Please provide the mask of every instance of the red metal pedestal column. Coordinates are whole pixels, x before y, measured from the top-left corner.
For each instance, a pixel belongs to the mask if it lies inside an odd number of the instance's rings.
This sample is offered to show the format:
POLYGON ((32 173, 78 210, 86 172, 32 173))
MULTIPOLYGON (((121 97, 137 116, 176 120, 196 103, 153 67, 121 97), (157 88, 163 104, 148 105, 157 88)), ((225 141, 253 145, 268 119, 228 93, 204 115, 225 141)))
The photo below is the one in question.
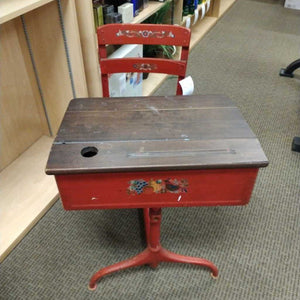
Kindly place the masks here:
POLYGON ((144 209, 144 215, 145 227, 147 243, 147 247, 144 251, 137 255, 129 259, 101 269, 93 275, 91 279, 90 278, 89 288, 93 290, 96 289, 96 282, 102 277, 111 273, 132 267, 148 264, 153 268, 157 267, 160 262, 168 262, 189 263, 193 264, 207 267, 211 269, 213 278, 217 278, 218 274, 218 270, 216 266, 211 262, 205 259, 200 258, 181 255, 176 254, 165 249, 160 245, 160 236, 161 214, 161 208, 152 208, 148 209, 144 209))

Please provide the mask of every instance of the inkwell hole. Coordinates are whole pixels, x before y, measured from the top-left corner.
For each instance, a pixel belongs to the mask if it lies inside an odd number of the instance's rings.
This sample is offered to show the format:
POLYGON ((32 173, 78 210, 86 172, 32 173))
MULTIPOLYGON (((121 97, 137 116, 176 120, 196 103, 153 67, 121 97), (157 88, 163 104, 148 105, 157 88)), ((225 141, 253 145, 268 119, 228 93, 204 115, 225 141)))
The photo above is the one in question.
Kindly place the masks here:
POLYGON ((98 152, 98 149, 95 147, 86 147, 81 150, 81 155, 84 157, 91 157, 95 156, 98 152))

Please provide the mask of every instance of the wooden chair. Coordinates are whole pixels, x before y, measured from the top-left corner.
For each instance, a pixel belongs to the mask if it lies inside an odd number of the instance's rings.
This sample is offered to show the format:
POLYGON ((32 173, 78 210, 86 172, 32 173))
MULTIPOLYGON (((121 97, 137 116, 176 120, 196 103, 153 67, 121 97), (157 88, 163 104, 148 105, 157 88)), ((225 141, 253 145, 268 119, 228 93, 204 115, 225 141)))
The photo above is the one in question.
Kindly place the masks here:
POLYGON ((97 32, 99 48, 99 62, 101 70, 101 77, 104 97, 109 97, 108 75, 115 73, 128 73, 132 72, 151 73, 160 73, 178 76, 176 95, 181 95, 182 91, 179 82, 185 77, 189 50, 190 37, 191 35, 190 30, 184 27, 171 25, 145 24, 108 24, 98 28, 97 32), (181 54, 179 60, 163 58, 148 58, 144 57, 138 58, 120 58, 111 59, 107 58, 107 45, 123 45, 126 44, 159 45, 177 46, 181 46, 181 54))
MULTIPOLYGON (((99 63, 100 63, 103 92, 103 97, 109 97, 109 87, 108 78, 109 74, 118 73, 140 72, 169 74, 178 76, 176 95, 181 95, 182 91, 179 83, 185 76, 189 51, 189 47, 191 34, 189 29, 180 26, 168 25, 140 24, 108 24, 98 28, 97 32, 99 47, 99 63), (163 45, 181 46, 181 51, 180 58, 176 60, 164 58, 150 58, 146 57, 134 58, 117 58, 109 59, 107 56, 107 45, 123 45, 126 44, 163 45)), ((161 261, 188 263, 205 266, 211 269, 213 277, 218 277, 218 271, 215 265, 209 261, 201 258, 190 257, 176 254, 162 248, 159 241, 160 235, 161 208, 143 208, 144 220, 147 245, 147 249, 135 257, 108 267, 99 270, 91 279, 89 287, 93 290, 96 286, 96 281, 102 277, 113 272, 135 266, 147 264, 155 268, 161 261)))

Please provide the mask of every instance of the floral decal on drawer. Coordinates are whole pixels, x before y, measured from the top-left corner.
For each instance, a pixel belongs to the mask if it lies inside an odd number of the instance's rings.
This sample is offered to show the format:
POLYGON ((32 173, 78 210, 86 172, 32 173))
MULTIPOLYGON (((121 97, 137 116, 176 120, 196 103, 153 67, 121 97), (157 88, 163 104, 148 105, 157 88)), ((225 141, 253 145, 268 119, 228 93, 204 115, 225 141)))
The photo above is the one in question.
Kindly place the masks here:
POLYGON ((127 190, 128 194, 136 194, 140 195, 140 194, 163 193, 187 193, 188 181, 184 179, 179 180, 177 179, 173 179, 167 178, 169 179, 162 180, 162 179, 146 181, 142 179, 137 179, 129 181, 130 185, 127 190))

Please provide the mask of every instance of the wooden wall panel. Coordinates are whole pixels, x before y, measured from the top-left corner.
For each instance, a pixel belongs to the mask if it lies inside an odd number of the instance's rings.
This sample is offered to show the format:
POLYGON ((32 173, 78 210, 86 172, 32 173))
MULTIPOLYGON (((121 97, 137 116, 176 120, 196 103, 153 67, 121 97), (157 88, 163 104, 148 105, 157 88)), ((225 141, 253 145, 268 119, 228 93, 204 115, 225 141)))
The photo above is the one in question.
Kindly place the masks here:
POLYGON ((76 0, 76 8, 78 17, 78 21, 80 34, 80 38, 83 56, 84 62, 84 66, 86 74, 87 84, 89 97, 102 97, 102 89, 100 73, 99 60, 98 62, 97 37, 95 31, 94 19, 92 5, 92 1, 88 0, 76 0))
POLYGON ((80 39, 76 9, 74 1, 64 0, 62 3, 63 16, 69 52, 74 83, 75 87, 76 97, 87 97, 88 95, 87 85, 85 73, 81 46, 80 39))
POLYGON ((178 7, 182 8, 183 6, 183 0, 175 0, 174 15, 174 24, 179 25, 181 24, 182 20, 182 9, 178 9, 178 7))
POLYGON ((64 47, 58 12, 57 4, 56 2, 52 2, 36 10, 31 11, 25 15, 25 22, 27 27, 32 49, 34 56, 47 110, 48 116, 50 120, 52 132, 55 134, 58 128, 69 101, 73 97, 70 82, 66 57, 64 47))
MULTIPOLYGON (((48 115, 51 125, 52 132, 55 136, 63 116, 69 102, 73 97, 70 78, 59 15, 57 1, 48 4, 36 10, 31 11, 25 15, 25 20, 34 56, 48 115)), ((74 80, 74 84, 76 92, 76 96, 86 96, 87 92, 81 53, 81 47, 79 41, 79 37, 74 36, 79 34, 75 27, 68 30, 68 36, 70 39, 70 45, 68 40, 68 44, 70 51, 70 56, 74 80)), ((68 9, 66 20, 69 25, 72 19, 76 16, 71 14, 68 9)), ((63 7, 67 5, 68 0, 64 0, 63 7)), ((76 26, 76 22, 72 23, 76 26)))
POLYGON ((225 1, 223 0, 212 0, 211 3, 211 7, 208 13, 207 12, 207 16, 214 17, 218 18, 220 14, 220 5, 221 1, 225 1))
POLYGON ((18 18, 1 25, 0 32, 0 133, 0 169, 4 168, 24 151, 42 135, 48 133, 45 118, 41 114, 43 108, 39 105, 40 98, 30 58, 22 25, 20 18, 18 18))

